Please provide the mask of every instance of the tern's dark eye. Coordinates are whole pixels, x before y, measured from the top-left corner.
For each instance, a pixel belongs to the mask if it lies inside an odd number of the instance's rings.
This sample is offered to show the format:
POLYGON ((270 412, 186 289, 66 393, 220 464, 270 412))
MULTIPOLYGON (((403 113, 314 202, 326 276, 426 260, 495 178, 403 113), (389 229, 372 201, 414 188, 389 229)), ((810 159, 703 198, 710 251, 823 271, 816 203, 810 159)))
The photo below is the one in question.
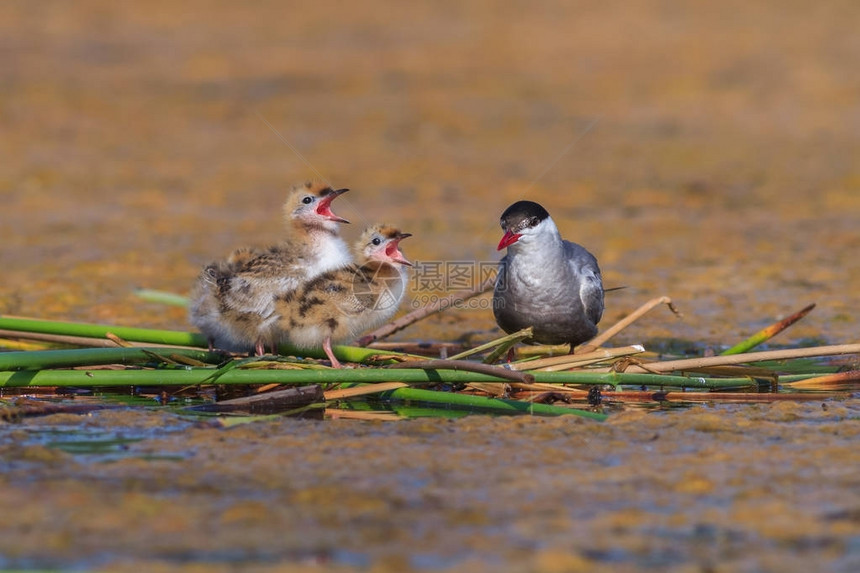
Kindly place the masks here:
POLYGON ((382 242, 380 238, 378 237, 374 237, 371 242, 373 245, 378 246, 382 242))
POLYGON ((303 203, 307 205, 312 203, 313 201, 313 197, 309 196, 305 196, 302 200, 302 204, 303 203))
POLYGON ((537 217, 533 217, 529 219, 528 225, 529 227, 533 227, 537 225, 539 223, 539 219, 537 217))

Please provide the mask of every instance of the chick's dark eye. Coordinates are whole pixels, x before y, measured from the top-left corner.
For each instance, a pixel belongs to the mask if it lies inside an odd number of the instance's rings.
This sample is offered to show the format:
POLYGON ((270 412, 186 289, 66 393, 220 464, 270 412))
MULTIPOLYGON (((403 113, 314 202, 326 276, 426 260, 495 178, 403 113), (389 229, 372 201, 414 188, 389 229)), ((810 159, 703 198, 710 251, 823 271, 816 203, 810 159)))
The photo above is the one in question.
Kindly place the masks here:
POLYGON ((381 239, 378 237, 374 237, 371 242, 373 245, 377 246, 381 243, 381 239))
POLYGON ((305 196, 302 200, 303 203, 307 205, 307 204, 311 204, 313 202, 313 198, 310 196, 305 196))

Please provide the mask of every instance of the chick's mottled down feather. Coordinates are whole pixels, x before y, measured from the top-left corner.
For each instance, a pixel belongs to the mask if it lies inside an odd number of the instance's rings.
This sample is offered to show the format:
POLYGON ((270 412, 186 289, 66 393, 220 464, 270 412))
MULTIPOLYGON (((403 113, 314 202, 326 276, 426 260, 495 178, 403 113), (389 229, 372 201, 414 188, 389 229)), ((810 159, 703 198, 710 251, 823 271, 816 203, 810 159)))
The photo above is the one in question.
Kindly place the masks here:
POLYGON ((335 367, 340 365, 331 350, 331 344, 353 340, 362 333, 383 324, 393 316, 404 296, 409 262, 398 248, 398 243, 409 235, 389 225, 376 225, 366 229, 356 244, 357 263, 323 273, 308 281, 295 291, 277 299, 278 331, 291 344, 300 348, 323 348, 335 367))
POLYGON ((205 266, 193 287, 189 320, 207 336, 212 346, 233 351, 255 350, 261 355, 265 346, 274 344, 277 319, 275 299, 295 291, 304 282, 322 273, 349 263, 352 259, 348 249, 338 233, 338 223, 347 221, 331 212, 331 202, 346 190, 335 190, 321 183, 309 182, 293 189, 283 206, 287 232, 283 241, 265 249, 249 248, 238 249, 225 258, 205 266))

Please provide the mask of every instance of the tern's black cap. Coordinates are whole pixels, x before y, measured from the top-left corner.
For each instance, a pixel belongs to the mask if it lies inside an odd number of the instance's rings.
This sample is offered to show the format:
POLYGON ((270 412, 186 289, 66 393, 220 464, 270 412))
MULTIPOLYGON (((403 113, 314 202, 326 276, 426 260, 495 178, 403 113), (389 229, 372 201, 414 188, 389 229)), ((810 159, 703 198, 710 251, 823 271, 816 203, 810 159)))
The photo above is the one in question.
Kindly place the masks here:
POLYGON ((549 214, 546 209, 536 202, 521 200, 510 205, 501 215, 500 222, 502 228, 516 232, 527 227, 533 227, 549 217, 549 214))

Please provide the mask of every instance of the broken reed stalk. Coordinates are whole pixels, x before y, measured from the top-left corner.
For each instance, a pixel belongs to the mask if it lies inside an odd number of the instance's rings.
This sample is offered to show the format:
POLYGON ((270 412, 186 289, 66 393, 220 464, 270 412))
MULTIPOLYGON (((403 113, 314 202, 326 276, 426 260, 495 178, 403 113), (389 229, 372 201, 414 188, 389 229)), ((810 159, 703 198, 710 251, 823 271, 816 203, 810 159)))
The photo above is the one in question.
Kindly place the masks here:
POLYGON ((457 292, 426 305, 407 314, 363 336, 356 341, 357 346, 363 347, 375 341, 383 339, 407 327, 416 322, 474 297, 482 294, 493 288, 495 282, 495 278, 487 280, 475 289, 467 291, 457 292))
POLYGON ((322 388, 318 385, 308 385, 306 386, 294 387, 267 393, 218 401, 218 402, 187 407, 185 410, 207 412, 247 412, 254 414, 274 413, 305 406, 325 400, 322 388))
POLYGON ((554 392, 566 394, 573 394, 585 396, 588 391, 581 388, 536 382, 531 384, 515 383, 510 384, 511 389, 536 392, 554 392))
POLYGON ((588 342, 579 347, 578 351, 584 353, 590 352, 606 343, 609 340, 649 311, 662 304, 666 304, 671 311, 678 317, 682 316, 672 302, 670 298, 666 296, 662 296, 651 300, 642 305, 636 310, 588 342))
POLYGON ((816 307, 814 302, 799 311, 757 332, 739 343, 720 353, 721 356, 740 354, 745 353, 757 346, 769 340, 804 317, 816 307))
POLYGON ((342 388, 325 391, 324 396, 327 401, 332 401, 346 399, 375 394, 382 392, 404 387, 409 385, 401 382, 384 382, 382 383, 370 384, 355 386, 347 388, 342 388))
POLYGON ((533 333, 532 326, 524 329, 493 340, 449 357, 447 359, 454 360, 463 359, 476 354, 492 349, 502 348, 505 353, 510 346, 530 337, 533 333))
POLYGON ((471 382, 466 384, 465 388, 478 391, 483 392, 493 397, 499 397, 506 398, 511 387, 507 384, 491 383, 471 382))
POLYGON ((513 339, 505 342, 496 347, 493 351, 487 354, 482 361, 484 364, 494 364, 503 356, 507 355, 514 346, 526 338, 531 335, 532 327, 523 330, 529 331, 529 335, 518 339, 513 339))
POLYGON ((802 380, 786 382, 785 385, 795 389, 815 389, 842 390, 857 387, 860 383, 860 371, 855 370, 815 377, 809 377, 802 380))
POLYGON ((560 345, 545 345, 523 346, 517 347, 515 352, 517 359, 522 359, 534 357, 545 357, 562 355, 566 355, 570 354, 570 344, 562 344, 560 345))

